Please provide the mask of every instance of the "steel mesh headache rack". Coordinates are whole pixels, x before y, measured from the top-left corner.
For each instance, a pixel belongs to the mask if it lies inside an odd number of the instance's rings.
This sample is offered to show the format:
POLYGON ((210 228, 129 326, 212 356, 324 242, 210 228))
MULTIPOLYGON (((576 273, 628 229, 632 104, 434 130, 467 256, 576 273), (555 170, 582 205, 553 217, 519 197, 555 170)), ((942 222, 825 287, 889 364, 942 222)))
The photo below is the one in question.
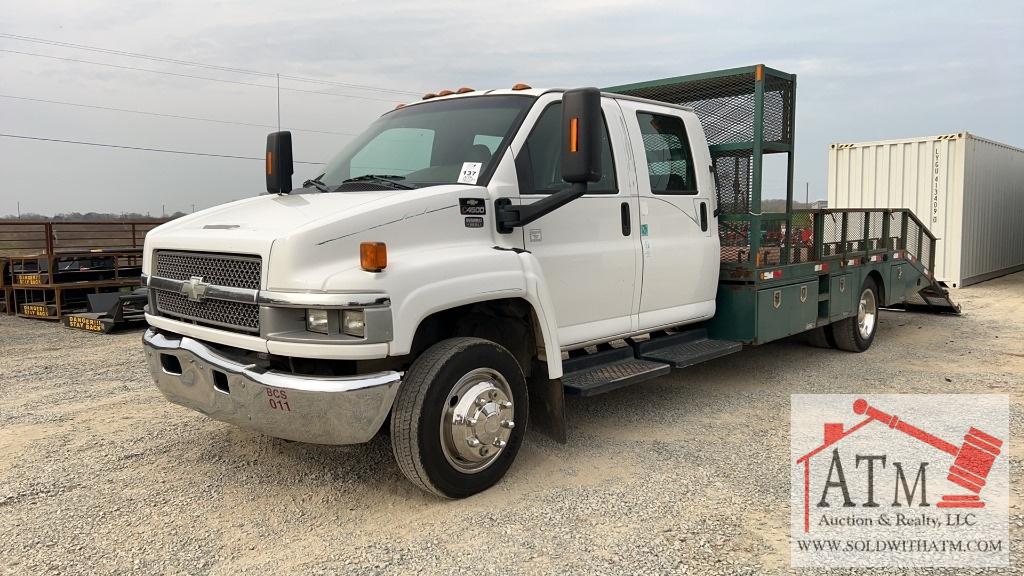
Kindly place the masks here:
POLYGON ((709 145, 718 197, 723 267, 753 270, 759 265, 775 265, 806 260, 807 254, 800 244, 807 235, 793 226, 809 227, 812 219, 804 215, 795 219, 792 214, 793 179, 793 158, 796 76, 760 65, 751 66, 612 87, 606 91, 691 107, 701 121, 709 145), (770 214, 762 212, 762 185, 765 154, 786 154, 786 195, 785 212, 770 214))
POLYGON ((908 211, 829 211, 793 210, 793 179, 796 76, 760 64, 749 66, 612 87, 605 91, 686 106, 692 109, 701 121, 709 146, 717 192, 723 280, 761 280, 755 271, 763 268, 805 264, 852 253, 870 254, 869 244, 874 240, 877 248, 905 250, 922 264, 930 276, 933 271, 934 238, 908 211), (784 154, 786 158, 785 212, 763 212, 762 186, 766 154, 784 154))

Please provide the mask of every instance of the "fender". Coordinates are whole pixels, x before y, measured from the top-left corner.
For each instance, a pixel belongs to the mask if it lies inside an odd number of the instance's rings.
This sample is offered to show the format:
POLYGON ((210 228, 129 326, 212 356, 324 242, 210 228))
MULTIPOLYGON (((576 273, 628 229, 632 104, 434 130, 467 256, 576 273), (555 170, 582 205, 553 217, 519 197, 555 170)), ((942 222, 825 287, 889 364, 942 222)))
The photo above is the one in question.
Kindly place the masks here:
POLYGON ((531 254, 495 249, 491 247, 471 248, 460 246, 434 251, 428 255, 420 253, 415 260, 395 265, 394 270, 402 270, 401 276, 394 274, 390 279, 393 315, 396 321, 390 354, 396 356, 410 353, 414 334, 424 319, 437 312, 472 303, 507 298, 521 298, 531 305, 536 316, 543 340, 549 378, 559 378, 562 374, 561 354, 557 334, 557 324, 540 265, 531 254))

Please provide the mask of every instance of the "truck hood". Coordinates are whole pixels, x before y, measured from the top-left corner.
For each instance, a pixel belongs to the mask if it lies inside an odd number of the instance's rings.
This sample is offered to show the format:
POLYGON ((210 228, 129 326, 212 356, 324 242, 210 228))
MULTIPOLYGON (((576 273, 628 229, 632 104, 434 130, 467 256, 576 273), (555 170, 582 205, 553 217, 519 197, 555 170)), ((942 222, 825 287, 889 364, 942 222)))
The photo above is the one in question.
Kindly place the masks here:
MULTIPOLYGON (((318 246, 334 249, 348 243, 337 239, 357 238, 363 232, 437 210, 454 207, 454 215, 458 215, 458 197, 487 198, 487 189, 478 186, 460 185, 443 185, 407 190, 262 195, 218 206, 166 223, 147 234, 144 267, 145 273, 150 274, 150 258, 152 250, 164 249, 260 255, 267 264, 276 243, 294 250, 322 253, 318 246)), ((264 282, 269 267, 264 265, 264 282)))
POLYGON ((165 237, 170 234, 197 239, 249 237, 274 238, 281 234, 323 219, 335 219, 353 210, 405 192, 417 192, 412 191, 383 191, 274 195, 264 195, 228 203, 180 218, 159 227, 153 232, 154 236, 165 237))

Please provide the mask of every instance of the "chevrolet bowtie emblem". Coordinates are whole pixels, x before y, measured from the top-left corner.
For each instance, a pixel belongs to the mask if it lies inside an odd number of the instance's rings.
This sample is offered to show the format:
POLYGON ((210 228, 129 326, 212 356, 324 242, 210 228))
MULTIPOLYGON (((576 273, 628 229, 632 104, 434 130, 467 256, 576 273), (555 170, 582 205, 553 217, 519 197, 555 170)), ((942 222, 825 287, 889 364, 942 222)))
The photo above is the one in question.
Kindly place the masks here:
POLYGON ((205 298, 207 289, 210 285, 203 282, 203 277, 192 276, 188 281, 182 284, 180 291, 190 302, 202 302, 205 298))

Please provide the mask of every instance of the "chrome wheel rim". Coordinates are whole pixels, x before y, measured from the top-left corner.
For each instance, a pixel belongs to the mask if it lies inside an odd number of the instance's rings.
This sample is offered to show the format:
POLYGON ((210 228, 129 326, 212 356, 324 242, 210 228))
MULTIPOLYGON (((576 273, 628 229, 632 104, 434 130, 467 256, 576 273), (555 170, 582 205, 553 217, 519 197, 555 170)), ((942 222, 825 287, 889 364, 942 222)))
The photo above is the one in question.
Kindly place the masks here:
POLYGON ((492 464, 505 449, 515 424, 511 389, 505 378, 498 372, 489 368, 478 368, 464 375, 452 388, 446 398, 440 424, 441 445, 446 459, 455 468, 464 473, 478 473, 492 464))
POLYGON ((859 334, 862 339, 866 340, 870 338, 874 331, 877 318, 877 307, 874 292, 869 289, 865 289, 862 293, 860 299, 857 318, 859 334))

